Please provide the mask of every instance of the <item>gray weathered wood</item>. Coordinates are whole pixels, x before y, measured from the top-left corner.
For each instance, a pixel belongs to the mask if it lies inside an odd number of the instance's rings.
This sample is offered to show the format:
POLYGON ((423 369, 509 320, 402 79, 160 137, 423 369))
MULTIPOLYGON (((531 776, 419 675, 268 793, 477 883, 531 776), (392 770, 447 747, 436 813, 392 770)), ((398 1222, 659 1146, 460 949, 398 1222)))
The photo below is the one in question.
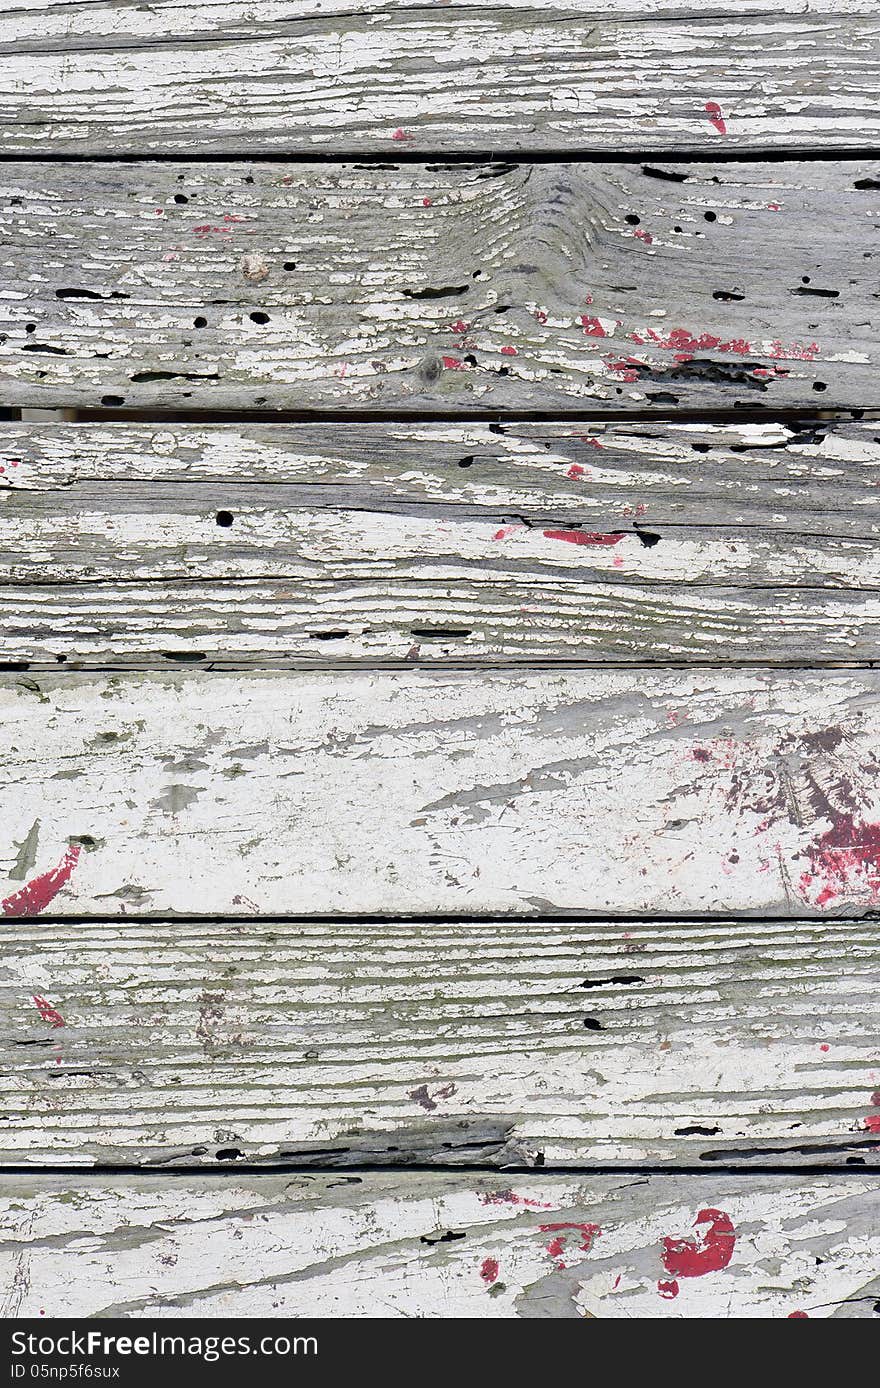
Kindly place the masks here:
POLYGON ((862 0, 772 6, 730 5, 572 3, 445 7, 352 5, 284 5, 152 4, 59 4, 50 2, 14 9, 0 24, 0 43, 5 51, 0 148, 12 152, 95 153, 310 151, 430 151, 594 149, 833 149, 869 142, 879 134, 877 13, 862 0))
POLYGON ((872 253, 880 195, 875 164, 852 162, 663 166, 685 182, 645 175, 640 165, 442 166, 375 167, 265 164, 7 165, 0 172, 0 257, 7 293, 0 371, 3 401, 24 406, 244 408, 550 408, 598 402, 605 408, 741 407, 769 411, 785 406, 877 406, 878 355, 872 253))
POLYGON ((259 914, 445 913, 482 914, 697 912, 843 916, 876 910, 880 902, 879 673, 730 671, 424 672, 409 670, 388 673, 212 674, 4 677, 0 690, 0 823, 4 825, 2 908, 8 916, 50 908, 53 913, 222 914, 247 896, 259 914))
POLYGON ((42 425, 0 424, 0 659, 32 666, 165 666, 168 650, 223 666, 412 661, 474 663, 544 660, 790 662, 874 660, 880 651, 877 477, 880 449, 876 424, 698 426, 577 424, 415 425, 168 426, 112 424, 42 425))
POLYGON ((177 1317, 203 1317, 207 1333, 215 1316, 245 1318, 263 1316, 286 1320, 279 1333, 298 1335, 296 1317, 559 1318, 855 1318, 872 1316, 879 1290, 880 1226, 876 1182, 865 1176, 625 1177, 373 1175, 354 1182, 332 1175, 288 1175, 112 1181, 106 1177, 4 1177, 0 1186, 3 1238, 0 1250, 6 1317, 163 1317, 158 1333, 173 1336, 177 1317))
MULTIPOLYGON (((59 924, 6 920, 2 930, 0 1163, 214 1165, 218 1162, 431 1165, 663 1164, 692 1166, 872 1162, 880 1153, 876 1058, 880 942, 873 922, 596 923, 328 924, 247 919, 215 925, 181 921, 59 924)), ((236 908, 247 916, 257 905, 244 898, 236 908)))

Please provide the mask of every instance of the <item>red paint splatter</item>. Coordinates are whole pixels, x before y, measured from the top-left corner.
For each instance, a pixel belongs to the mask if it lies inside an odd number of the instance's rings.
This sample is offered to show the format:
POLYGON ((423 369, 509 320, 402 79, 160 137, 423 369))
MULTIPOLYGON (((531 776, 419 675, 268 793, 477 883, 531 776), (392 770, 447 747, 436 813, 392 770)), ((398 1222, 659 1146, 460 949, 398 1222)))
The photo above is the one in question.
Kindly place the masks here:
POLYGON ((534 319, 541 324, 546 324, 548 317, 546 311, 539 309, 534 311, 534 319))
POLYGON ((572 479, 576 479, 584 475, 585 470, 583 466, 574 464, 567 470, 567 476, 572 479))
POLYGON ((880 1090, 873 1092, 870 1097, 870 1103, 874 1106, 880 1107, 880 1090))
POLYGON ((575 436, 590 445, 598 449, 604 448, 604 445, 598 441, 595 437, 582 434, 576 434, 575 436))
POLYGON ((80 845, 74 844, 69 847, 57 866, 31 880, 21 890, 0 901, 0 911, 3 915, 11 917, 23 917, 37 915, 46 908, 69 880, 78 861, 81 851, 80 845))
POLYGON ((558 1269, 565 1271, 568 1266, 563 1255, 566 1251, 567 1237, 570 1231, 576 1231, 580 1236, 578 1251, 589 1253, 595 1238, 601 1234, 601 1228, 595 1224, 563 1223, 555 1223, 540 1226, 541 1232, 548 1233, 557 1233, 557 1237, 550 1240, 546 1246, 547 1252, 556 1262, 558 1269))
POLYGON ((665 1270, 674 1277, 696 1277, 725 1268, 730 1262, 733 1255, 736 1239, 734 1227, 727 1213, 711 1208, 699 1210, 693 1226, 708 1224, 709 1228, 695 1239, 665 1237, 663 1241, 664 1247, 661 1256, 665 1270))
POLYGON ((657 1284, 658 1293, 665 1299, 673 1299, 679 1295, 679 1285, 676 1280, 666 1281, 660 1280, 657 1284))
POLYGON ((597 317, 590 315, 581 315, 579 321, 583 327, 585 335, 602 338, 607 336, 605 330, 600 321, 597 317))
POLYGON ((720 134, 724 135, 727 133, 726 124, 722 114, 720 105, 714 101, 709 101, 705 103, 704 108, 710 123, 720 134))
POLYGON ((516 531, 522 527, 518 525, 511 525, 501 528, 494 533, 492 538, 496 541, 504 540, 516 531))
POLYGON ((509 356, 513 356, 517 355, 517 349, 510 345, 506 345, 500 348, 501 354, 509 356))
POLYGON ((530 1198, 518 1195, 511 1188, 483 1194, 479 1197, 483 1206, 490 1206, 506 1204, 525 1208, 549 1210, 554 1208, 553 1204, 538 1201, 530 1198))
POLYGON ((396 141, 404 141, 411 140, 415 137, 410 133, 401 128, 398 128, 393 131, 391 138, 396 141))
POLYGON ((643 229, 639 228, 633 231, 633 236, 641 240, 648 245, 653 244, 653 236, 648 232, 643 229))
POLYGON ((51 1024, 53 1028, 60 1028, 66 1025, 62 1016, 46 999, 39 995, 33 995, 32 999, 39 1013, 42 1020, 51 1024))
POLYGON ((819 1048, 822 1052, 826 1053, 830 1050, 830 1046, 826 1043, 822 1043, 819 1048))
POLYGON ((602 534, 577 530, 544 530, 542 533, 545 538, 566 542, 578 545, 597 546, 610 546, 618 544, 624 537, 623 533, 602 534))
POLYGON ((449 325, 448 331, 458 334, 466 334, 470 328, 471 324, 460 319, 449 325))
POLYGON ((679 353, 692 353, 698 351, 715 350, 745 356, 752 352, 752 344, 746 339, 735 339, 723 340, 716 335, 706 332, 695 337, 688 328, 678 327, 664 335, 651 328, 627 334, 628 339, 640 345, 652 344, 664 350, 672 350, 679 353))
POLYGON ((788 1318, 809 1318, 808 1313, 801 1311, 796 1311, 789 1314, 788 1318))
POLYGON ((771 358, 809 361, 813 361, 820 350, 819 345, 814 342, 807 344, 794 343, 787 346, 777 339, 770 343, 767 353, 771 358))
POLYGON ((767 204, 768 211, 769 210, 777 211, 781 210, 781 205, 776 202, 771 202, 767 204))
POLYGON ((701 762, 708 762, 711 758, 711 753, 705 748, 698 747, 694 749, 692 755, 694 760, 701 762))
POLYGON ((429 207, 433 205, 433 200, 429 197, 424 197, 422 200, 423 207, 429 207))
POLYGON ((864 1120, 864 1130, 874 1134, 880 1134, 880 1115, 869 1115, 864 1120))
POLYGON ((866 887, 874 900, 880 899, 880 824, 857 821, 850 815, 840 815, 834 821, 831 828, 808 847, 807 852, 810 862, 810 871, 803 873, 799 880, 800 889, 805 892, 818 880, 821 886, 814 903, 821 906, 843 894, 866 887))
POLYGON ((499 1266, 497 1260, 488 1256, 482 1263, 480 1271, 480 1275, 483 1281, 489 1286, 497 1280, 499 1273, 499 1266))
POLYGON ((443 356, 442 359, 443 368, 451 370, 461 370, 465 369, 464 363, 458 358, 450 356, 443 356))

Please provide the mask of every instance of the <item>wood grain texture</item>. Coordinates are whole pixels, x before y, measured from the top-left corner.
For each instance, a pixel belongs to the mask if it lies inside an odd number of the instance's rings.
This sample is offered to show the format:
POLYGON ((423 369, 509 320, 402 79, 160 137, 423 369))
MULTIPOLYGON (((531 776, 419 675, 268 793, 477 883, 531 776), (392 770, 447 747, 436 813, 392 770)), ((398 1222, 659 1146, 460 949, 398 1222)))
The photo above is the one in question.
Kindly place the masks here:
POLYGON ((233 914, 246 896, 260 914, 453 912, 463 914, 703 912, 841 916, 875 910, 880 900, 877 755, 880 673, 709 671, 421 672, 229 675, 5 676, 0 691, 0 821, 5 826, 3 912, 233 914))
POLYGON ((0 658, 35 668, 165 666, 162 652, 178 651, 223 667, 400 662, 670 661, 759 662, 871 661, 880 655, 877 477, 880 452, 877 424, 765 425, 606 425, 596 424, 437 425, 158 426, 125 424, 0 424, 0 658))
POLYGON ((155 4, 148 14, 133 4, 59 4, 50 2, 14 8, 0 26, 0 43, 5 49, 0 148, 8 152, 93 153, 339 151, 351 152, 594 149, 834 149, 875 140, 880 128, 876 15, 863 3, 786 4, 783 14, 768 5, 730 5, 566 3, 464 7, 345 5, 281 5, 155 4))
POLYGON ((393 166, 245 164, 7 165, 0 172, 0 257, 7 286, 0 351, 0 385, 5 403, 27 407, 225 408, 550 409, 596 402, 605 409, 876 406, 877 346, 874 248, 880 182, 874 162, 843 162, 661 166, 659 178, 639 165, 417 165, 393 166))
MULTIPOLYGON (((3 1178, 0 1193, 4 1234, 0 1250, 6 1317, 206 1317, 335 1318, 674 1318, 871 1317, 880 1291, 877 1183, 862 1177, 618 1178, 425 1176, 410 1174, 350 1181, 329 1175, 124 1181, 101 1178, 3 1178), (698 1275, 671 1275, 684 1264, 698 1269, 698 1275)), ((156 1329, 173 1336, 171 1324, 156 1329)))
POLYGON ((880 947, 874 922, 826 921, 693 924, 517 923, 328 924, 247 919, 236 922, 4 923, 0 1012, 3 1164, 205 1166, 279 1162, 356 1168, 366 1163, 407 1166, 714 1165, 874 1163, 880 1156, 880 1076, 876 1055, 880 947))

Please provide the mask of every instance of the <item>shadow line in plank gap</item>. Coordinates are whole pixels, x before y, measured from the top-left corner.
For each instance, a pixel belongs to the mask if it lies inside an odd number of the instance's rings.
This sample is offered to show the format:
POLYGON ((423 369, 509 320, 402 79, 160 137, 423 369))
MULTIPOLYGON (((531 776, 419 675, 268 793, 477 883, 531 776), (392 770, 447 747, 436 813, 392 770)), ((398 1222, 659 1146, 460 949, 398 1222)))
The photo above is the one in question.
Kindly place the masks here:
MULTIPOLYGON (((851 911, 844 915, 811 914, 806 910, 775 913, 757 909, 753 912, 704 912, 628 913, 578 907, 544 912, 458 912, 451 908, 441 912, 317 913, 307 915, 278 912, 197 914, 170 910, 142 912, 137 915, 105 913, 69 913, 61 915, 42 911, 39 916, 17 917, 23 923, 55 928, 88 924, 99 925, 137 926, 159 922, 198 926, 251 924, 297 926, 378 926, 435 925, 466 927, 471 925, 492 926, 570 925, 576 922, 594 925, 598 923, 671 927, 682 924, 723 928, 740 925, 797 923, 812 926, 857 924, 880 920, 880 909, 867 908, 861 914, 851 911)), ((7 922, 3 929, 7 939, 15 927, 7 922)))
MULTIPOLYGON (((847 662, 815 659, 808 662, 701 659, 690 661, 588 661, 551 659, 526 661, 512 658, 487 661, 435 658, 429 662, 344 660, 311 662, 303 659, 256 659, 252 661, 209 659, 198 653, 181 652, 152 659, 107 661, 80 659, 17 661, 0 661, 0 674, 33 674, 59 676, 142 674, 168 675, 185 669, 202 674, 244 674, 275 673, 319 675, 397 673, 406 671, 439 678, 452 674, 468 674, 479 680, 487 675, 512 672, 543 674, 604 671, 608 673, 709 671, 714 674, 735 671, 810 673, 837 671, 872 671, 880 667, 880 659, 847 662)), ((22 585, 4 584, 7 589, 22 585)))
POLYGON ((333 1164, 296 1162, 228 1163, 211 1166, 170 1164, 166 1166, 123 1164, 0 1165, 0 1185, 4 1177, 46 1177, 85 1176, 114 1178, 125 1177, 155 1177, 226 1180, 232 1175, 249 1178, 279 1175, 324 1175, 339 1180, 358 1176, 416 1174, 420 1176, 480 1175, 488 1179, 502 1175, 541 1179, 549 1177, 610 1177, 620 1176, 676 1178, 707 1175, 749 1179, 756 1175, 784 1177, 811 1175, 834 1177, 869 1176, 880 1181, 880 1168, 864 1165, 856 1158, 850 1165, 823 1163, 763 1163, 749 1166, 711 1161, 700 1165, 667 1163, 654 1165, 619 1164, 569 1165, 479 1164, 451 1162, 447 1165, 431 1162, 333 1164))
POLYGON ((118 151, 111 153, 0 152, 0 164, 157 164, 206 165, 223 163, 328 165, 355 164, 363 168, 390 169, 415 165, 429 170, 446 166, 573 164, 636 165, 648 163, 768 164, 880 160, 880 146, 805 147, 780 145, 721 150, 715 145, 691 145, 679 149, 649 148, 623 152, 585 146, 566 148, 515 150, 500 149, 415 151, 376 150, 377 140, 369 150, 310 151, 304 150, 254 152, 245 148, 213 151, 206 155, 169 152, 118 151))
POLYGON ((730 424, 789 424, 805 428, 836 422, 880 421, 880 404, 857 407, 826 407, 820 410, 794 407, 761 409, 752 405, 712 409, 614 409, 565 407, 524 410, 511 409, 431 408, 404 410, 304 408, 300 409, 122 409, 82 407, 61 402, 43 403, 30 406, 0 407, 0 421, 61 425, 71 423, 141 423, 158 425, 191 424, 310 424, 333 423, 350 424, 420 424, 445 423, 462 425, 488 424, 491 431, 503 433, 505 428, 525 424, 609 423, 730 424), (22 411, 32 409, 69 416, 53 420, 22 420, 22 411))

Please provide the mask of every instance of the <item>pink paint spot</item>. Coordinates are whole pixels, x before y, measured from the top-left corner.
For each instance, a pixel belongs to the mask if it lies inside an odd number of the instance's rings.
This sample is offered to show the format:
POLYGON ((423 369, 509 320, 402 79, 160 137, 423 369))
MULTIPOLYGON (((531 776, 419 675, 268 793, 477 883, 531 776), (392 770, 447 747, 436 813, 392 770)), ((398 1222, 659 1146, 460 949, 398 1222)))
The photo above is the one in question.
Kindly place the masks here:
POLYGON ((676 1280, 666 1281, 660 1280, 657 1284, 657 1289, 660 1296, 666 1299, 673 1299, 679 1295, 679 1285, 676 1280))
POLYGON ((517 349, 510 345, 506 345, 500 348, 501 355, 513 356, 517 355, 517 349))
POLYGON ((442 359, 443 368, 451 370, 461 370, 465 369, 464 364, 459 358, 448 356, 443 356, 442 359))
POLYGON ((534 312, 534 317, 539 324, 546 324, 548 317, 546 311, 539 309, 534 312))
POLYGON ((575 436, 595 448, 600 449, 604 447, 595 437, 582 434, 576 434, 575 436))
POLYGON ((789 1314, 788 1318, 809 1318, 808 1313, 801 1311, 796 1311, 789 1314))
POLYGON ((819 1048, 823 1053, 827 1053, 830 1049, 830 1046, 826 1043, 822 1043, 819 1048))
POLYGON ((470 323, 464 322, 461 318, 455 322, 450 324, 448 330, 451 332, 458 334, 466 334, 470 328, 470 323))
POLYGON ((663 1241, 664 1247, 661 1257, 666 1271, 674 1277, 696 1277, 725 1268, 730 1262, 733 1255, 736 1239, 734 1227, 728 1215, 716 1209, 709 1208, 699 1211, 694 1222, 695 1227, 708 1223, 709 1228, 695 1239, 665 1237, 663 1241))
POLYGON ((433 204, 433 200, 429 197, 424 197, 422 200, 423 207, 431 207, 433 204))
POLYGON ((404 141, 411 140, 415 137, 410 133, 401 128, 397 128, 392 134, 392 139, 396 141, 404 141))
POLYGON ((514 1206, 533 1209, 550 1210, 554 1208, 553 1204, 538 1201, 527 1197, 520 1196, 510 1189, 505 1189, 499 1191, 482 1194, 479 1199, 484 1206, 491 1206, 508 1204, 514 1206))
POLYGON ((480 1277, 489 1286, 497 1280, 499 1273, 499 1266, 497 1260, 488 1256, 482 1263, 480 1271, 480 1277))
POLYGON ((872 1115, 864 1118, 864 1130, 874 1134, 880 1134, 880 1115, 872 1115))
POLYGON ((880 1107, 880 1090, 873 1092, 870 1097, 870 1102, 873 1106, 880 1107))
POLYGON ((622 1279, 622 1275, 618 1274, 615 1279, 612 1285, 612 1290, 616 1290, 619 1286, 622 1279))
POLYGON ((546 1246, 547 1252, 555 1261, 559 1270, 566 1270, 569 1265, 565 1262, 566 1246, 572 1230, 581 1236, 578 1241, 578 1251, 587 1253, 591 1251, 594 1238, 601 1234, 601 1228, 595 1224, 555 1223, 540 1226, 541 1232, 548 1233, 556 1233, 557 1237, 550 1240, 546 1246))
POLYGON ((518 525, 511 525, 498 529, 493 535, 493 540, 498 541, 504 540, 514 533, 514 532, 522 527, 518 525))
POLYGON ((585 471, 584 467, 576 464, 574 464, 567 470, 567 476, 573 480, 581 477, 584 475, 585 471))
POLYGON ((24 917, 36 915, 45 909, 69 880, 77 864, 81 851, 80 845, 76 844, 68 848, 57 867, 32 879, 20 890, 0 902, 0 911, 3 915, 11 917, 24 917))
POLYGON ((607 336, 606 332, 598 318, 591 315, 581 315, 579 321, 583 326, 585 335, 602 338, 607 336))
POLYGON ((726 124, 722 114, 720 105, 714 101, 707 101, 704 108, 710 123, 720 134, 724 135, 727 133, 726 124))
POLYGON ((802 875, 798 882, 802 891, 810 888, 815 881, 822 885, 815 898, 815 905, 824 905, 842 895, 861 889, 867 889, 873 900, 880 900, 880 824, 857 821, 850 815, 840 815, 835 819, 831 828, 807 848, 811 869, 802 875))
POLYGON ((53 1028, 65 1027, 65 1021, 61 1015, 46 999, 39 995, 33 995, 32 999, 43 1021, 50 1023, 53 1028))
POLYGON ((776 202, 771 202, 767 204, 768 211, 769 210, 777 211, 781 210, 781 205, 776 202))
POLYGON ((584 301, 586 304, 591 305, 593 302, 593 297, 591 293, 587 293, 585 296, 584 301))
POLYGON ((809 361, 813 361, 820 350, 819 345, 814 342, 807 344, 794 343, 787 346, 778 340, 774 340, 770 343, 767 353, 771 358, 809 361))
POLYGON ((155 216, 164 216, 164 208, 155 208, 155 216))
POLYGON ((602 534, 575 530, 544 530, 542 533, 545 538, 579 545, 596 546, 610 546, 618 544, 624 537, 623 533, 602 534))
POLYGON ((644 229, 638 228, 632 231, 633 236, 649 245, 653 244, 653 236, 644 229))

